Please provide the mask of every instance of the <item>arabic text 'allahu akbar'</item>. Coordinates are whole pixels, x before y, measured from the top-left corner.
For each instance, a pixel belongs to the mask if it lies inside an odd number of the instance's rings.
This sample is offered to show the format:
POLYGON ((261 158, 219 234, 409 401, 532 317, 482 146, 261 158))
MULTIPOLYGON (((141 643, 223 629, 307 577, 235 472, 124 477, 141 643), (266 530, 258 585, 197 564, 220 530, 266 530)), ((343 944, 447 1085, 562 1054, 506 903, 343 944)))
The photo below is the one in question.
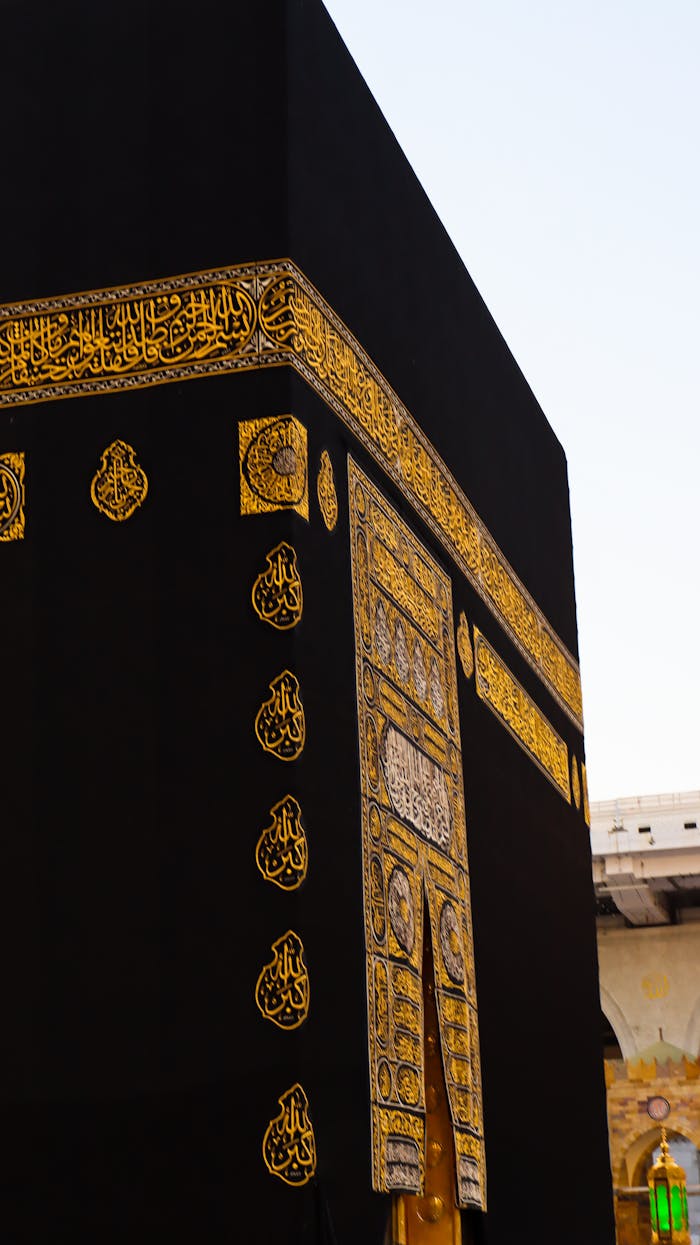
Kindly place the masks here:
POLYGON ((300 937, 293 930, 289 930, 272 944, 273 959, 263 968, 256 985, 255 996, 257 1005, 262 1015, 280 1028, 287 1031, 299 1028, 308 1016, 310 1000, 310 985, 303 944, 300 937))
POLYGON ((299 803, 293 796, 288 795, 269 810, 273 822, 263 830, 256 848, 256 862, 263 877, 286 891, 296 890, 305 881, 308 865, 308 846, 299 803))
POLYGON ((314 1176, 316 1169, 316 1148, 313 1128, 309 1115, 307 1095, 300 1084, 296 1084, 278 1099, 282 1111, 269 1124, 263 1140, 263 1157, 268 1170, 287 1184, 296 1187, 304 1186, 314 1176))
POLYGON ((255 581, 252 592, 252 602, 258 617, 278 630, 289 630, 295 627, 302 617, 303 605, 302 584, 297 565, 296 552, 291 545, 283 541, 266 555, 267 569, 260 574, 255 581))
POLYGON ((285 761, 292 761, 298 758, 303 750, 305 741, 305 719, 298 680, 290 671, 286 670, 268 684, 272 695, 261 707, 255 719, 256 735, 263 749, 285 761))

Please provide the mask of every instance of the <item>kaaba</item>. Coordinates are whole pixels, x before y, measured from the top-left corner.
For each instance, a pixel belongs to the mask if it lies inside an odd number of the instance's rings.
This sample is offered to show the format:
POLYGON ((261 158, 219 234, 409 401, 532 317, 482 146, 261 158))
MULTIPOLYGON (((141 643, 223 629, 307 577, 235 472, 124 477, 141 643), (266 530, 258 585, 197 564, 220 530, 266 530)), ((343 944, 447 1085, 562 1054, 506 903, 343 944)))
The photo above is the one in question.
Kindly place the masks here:
POLYGON ((5 106, 0 289, 0 565, 3 668, 2 961, 0 1226, 4 1243, 250 1242, 256 1245, 605 1244, 613 1241, 567 472, 564 452, 320 1, 2 0, 5 106))

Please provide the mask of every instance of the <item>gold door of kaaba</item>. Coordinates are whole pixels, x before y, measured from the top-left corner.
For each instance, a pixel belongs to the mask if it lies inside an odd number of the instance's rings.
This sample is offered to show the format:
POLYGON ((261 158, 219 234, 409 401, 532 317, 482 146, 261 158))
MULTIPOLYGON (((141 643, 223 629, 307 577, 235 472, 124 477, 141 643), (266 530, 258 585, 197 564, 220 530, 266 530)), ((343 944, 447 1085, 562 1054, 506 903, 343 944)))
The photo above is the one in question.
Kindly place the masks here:
POLYGON ((430 925, 440 1048, 454 1141, 457 1201, 460 1206, 485 1208, 485 1172, 479 1049, 451 583, 444 571, 358 466, 349 459, 349 492, 362 798, 362 828, 369 1060, 371 1093, 373 1185, 378 1192, 424 1193, 426 1166, 426 1097, 425 1084, 423 954, 425 912, 430 925))

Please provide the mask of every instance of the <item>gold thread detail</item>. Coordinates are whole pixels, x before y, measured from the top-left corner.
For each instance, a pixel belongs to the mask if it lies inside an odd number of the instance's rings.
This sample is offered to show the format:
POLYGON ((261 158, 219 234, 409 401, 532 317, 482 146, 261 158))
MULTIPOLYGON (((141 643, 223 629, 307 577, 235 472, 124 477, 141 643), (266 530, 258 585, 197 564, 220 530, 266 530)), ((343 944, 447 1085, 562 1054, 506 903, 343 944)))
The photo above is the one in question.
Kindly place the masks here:
POLYGON ((576 757, 572 753, 571 760, 571 789, 573 804, 578 811, 581 805, 581 789, 579 777, 578 763, 576 757))
POLYGON ((308 520, 309 514, 308 491, 307 435, 306 428, 290 414, 282 417, 244 421, 239 424, 240 499, 241 515, 264 513, 287 509, 293 510, 308 520))
POLYGON ((482 634, 474 627, 476 684, 477 693, 530 758, 548 778, 569 804, 571 799, 567 745, 540 710, 482 634))
POLYGON ((335 529, 338 518, 338 502, 331 459, 328 451, 324 449, 321 456, 317 480, 317 492, 319 505, 326 528, 330 533, 335 529))
POLYGON ((99 468, 91 483, 90 493, 93 503, 100 512, 111 520, 121 522, 129 519, 143 503, 148 493, 148 478, 136 460, 136 452, 132 446, 122 440, 116 440, 102 452, 99 468))
POLYGON ((435 989, 439 1040, 455 1146, 457 1194, 460 1206, 485 1206, 485 1176, 476 1000, 451 582, 437 562, 352 459, 348 461, 348 480, 362 806, 362 840, 369 1064, 369 1082, 372 1087, 372 1181, 376 1192, 424 1191, 426 1163, 423 984, 422 979, 425 900, 435 955, 435 989), (473 1151, 466 1161, 467 1139, 473 1151))
POLYGON ((584 816, 586 825, 590 828, 591 822, 586 766, 583 762, 581 765, 582 791, 584 816))
POLYGON ((312 1179, 316 1171, 316 1146, 312 1122, 310 1118, 308 1098, 301 1085, 297 1083, 277 1099, 281 1108, 280 1114, 272 1119, 264 1135, 262 1151, 265 1164, 269 1172, 292 1187, 302 1187, 312 1179))
POLYGON ((290 930, 272 944, 273 960, 265 965, 258 978, 255 993, 256 1003, 263 1017, 285 1031, 295 1030, 301 1026, 308 1017, 310 998, 310 985, 302 940, 294 931, 290 930))
POLYGON ((308 866, 308 845, 299 803, 293 796, 287 795, 270 809, 271 824, 263 830, 256 848, 256 861, 259 871, 266 880, 286 891, 293 891, 299 888, 306 878, 308 866))
POLYGON ((25 534, 25 462, 24 453, 9 452, 0 455, 0 542, 8 542, 23 539, 25 534))
POLYGON ((464 674, 467 679, 471 679, 474 669, 474 660, 472 647, 467 619, 463 610, 460 615, 456 639, 457 645, 457 649, 464 674))
POLYGON ((278 630, 285 631, 294 628, 301 619, 303 610, 303 595, 302 584, 298 569, 296 552, 291 545, 283 541, 266 555, 267 568, 256 578, 252 591, 252 604, 259 618, 278 630))
MULTIPOLYGON (((459 485, 405 406, 343 323, 290 260, 244 265, 129 286, 0 306, 0 404, 16 405, 143 387, 220 373, 289 364, 295 368, 335 411, 423 518, 565 712, 582 729, 581 685, 578 666, 496 544, 459 485)), ((255 513, 267 508, 261 505, 243 513, 255 513)))
POLYGON ((255 729, 257 738, 264 750, 284 761, 292 761, 298 758, 303 750, 305 741, 305 718, 298 680, 290 671, 285 670, 268 684, 272 695, 261 707, 255 719, 255 729))

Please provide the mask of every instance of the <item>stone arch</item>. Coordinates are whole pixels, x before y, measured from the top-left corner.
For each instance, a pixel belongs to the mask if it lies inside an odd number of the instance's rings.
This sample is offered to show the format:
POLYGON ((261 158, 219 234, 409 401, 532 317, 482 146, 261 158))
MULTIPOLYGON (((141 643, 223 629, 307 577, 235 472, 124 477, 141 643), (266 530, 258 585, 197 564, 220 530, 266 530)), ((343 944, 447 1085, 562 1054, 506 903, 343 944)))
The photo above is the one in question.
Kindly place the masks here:
POLYGON ((601 1008, 612 1028, 619 1043, 623 1058, 628 1059, 634 1055, 636 1048, 636 1043, 631 1029, 619 1005, 607 989, 600 985, 600 998, 601 1008))
POLYGON ((690 1017, 685 1036, 684 1043, 684 1049, 690 1054, 697 1058, 700 1053, 700 998, 698 998, 690 1017))
MULTIPOLYGON (((646 1171, 653 1150, 658 1146, 660 1138, 660 1126, 646 1121, 627 1135, 618 1173, 614 1173, 616 1183, 637 1186, 646 1184, 646 1171)), ((669 1139, 680 1137, 690 1141, 695 1145, 696 1149, 700 1149, 700 1129, 685 1126, 681 1128, 668 1128, 669 1139)))

